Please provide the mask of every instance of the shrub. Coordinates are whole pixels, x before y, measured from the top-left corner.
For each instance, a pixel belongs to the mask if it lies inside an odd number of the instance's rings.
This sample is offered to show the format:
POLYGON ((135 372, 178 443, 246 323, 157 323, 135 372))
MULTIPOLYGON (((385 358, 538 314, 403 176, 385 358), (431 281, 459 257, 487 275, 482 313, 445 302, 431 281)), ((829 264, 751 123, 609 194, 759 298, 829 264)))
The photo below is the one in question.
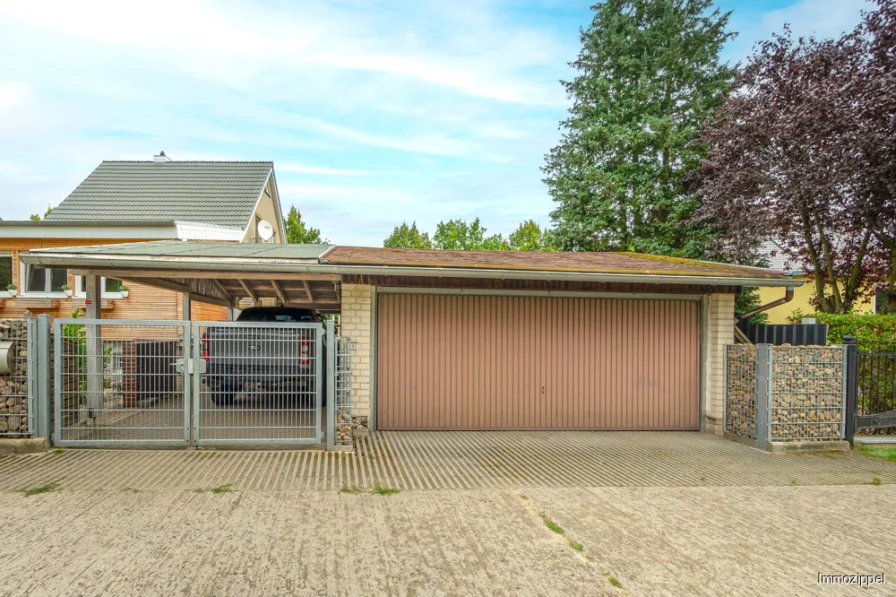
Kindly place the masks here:
POLYGON ((841 344, 844 336, 852 335, 857 338, 860 350, 868 351, 875 347, 896 345, 896 314, 838 314, 820 313, 804 314, 800 310, 796 310, 787 318, 790 323, 800 323, 803 317, 814 317, 818 323, 828 325, 828 344, 841 344))

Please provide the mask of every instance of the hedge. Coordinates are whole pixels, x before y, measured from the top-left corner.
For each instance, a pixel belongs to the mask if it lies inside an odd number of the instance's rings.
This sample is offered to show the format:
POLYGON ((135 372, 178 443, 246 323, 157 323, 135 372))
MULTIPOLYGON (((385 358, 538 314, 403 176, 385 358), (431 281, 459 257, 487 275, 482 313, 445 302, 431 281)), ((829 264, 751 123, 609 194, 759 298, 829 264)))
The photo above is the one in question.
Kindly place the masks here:
POLYGON ((804 314, 799 310, 795 310, 787 319, 792 323, 800 323, 804 317, 814 317, 819 324, 828 324, 828 344, 840 344, 844 336, 851 335, 856 337, 861 350, 868 351, 875 347, 891 347, 896 345, 896 314, 838 314, 820 313, 804 314))

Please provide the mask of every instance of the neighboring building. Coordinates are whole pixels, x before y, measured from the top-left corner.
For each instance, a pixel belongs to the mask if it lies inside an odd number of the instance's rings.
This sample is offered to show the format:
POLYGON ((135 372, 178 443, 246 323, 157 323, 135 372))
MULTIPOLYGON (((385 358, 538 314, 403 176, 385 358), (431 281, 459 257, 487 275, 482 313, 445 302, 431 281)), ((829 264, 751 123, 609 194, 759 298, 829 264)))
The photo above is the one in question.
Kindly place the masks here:
MULTIPOLYGON (((799 310, 803 313, 810 314, 817 311, 811 302, 815 289, 814 280, 811 272, 793 270, 795 263, 789 258, 786 248, 776 241, 769 240, 764 242, 760 250, 760 254, 768 263, 770 269, 789 275, 805 283, 795 288, 794 296, 791 301, 767 311, 769 324, 779 324, 790 323, 786 320, 794 311, 799 310)), ((761 304, 766 304, 781 298, 784 294, 782 289, 765 287, 757 289, 761 304)), ((870 302, 859 302, 853 310, 858 313, 875 313, 875 301, 873 297, 870 302)))
MULTIPOLYGON (((70 317, 75 310, 86 306, 83 278, 66 269, 39 269, 20 263, 19 254, 32 249, 114 244, 160 240, 285 243, 285 235, 278 192, 272 162, 170 161, 163 152, 152 161, 104 161, 43 221, 0 221, 0 293, 10 283, 17 285, 16 297, 0 294, 0 318, 18 318, 29 312, 33 314, 48 313, 53 317, 70 317), (261 221, 268 221, 273 229, 258 231, 261 221), (69 285, 70 298, 62 286, 69 285)), ((181 293, 128 282, 124 294, 121 281, 111 278, 104 281, 103 317, 113 319, 177 319, 182 315, 181 293)), ((193 319, 227 320, 232 312, 227 307, 194 302, 193 319)))

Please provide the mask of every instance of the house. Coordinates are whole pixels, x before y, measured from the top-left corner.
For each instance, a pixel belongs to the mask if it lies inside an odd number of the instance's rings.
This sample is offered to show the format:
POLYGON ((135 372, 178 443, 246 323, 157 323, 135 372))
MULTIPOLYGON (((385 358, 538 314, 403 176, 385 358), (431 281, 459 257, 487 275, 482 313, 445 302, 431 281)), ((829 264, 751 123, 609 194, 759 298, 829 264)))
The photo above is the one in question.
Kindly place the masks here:
MULTIPOLYGON (((245 244, 195 243, 185 252, 180 242, 160 242, 34 250, 24 257, 33 267, 64 267, 122 277, 163 288, 174 273, 200 301, 281 298, 281 303, 340 313, 341 333, 352 341, 351 410, 355 424, 383 430, 701 430, 722 434, 726 345, 734 343, 734 297, 744 287, 784 288, 801 284, 780 271, 628 253, 549 253, 498 251, 450 251, 294 244, 259 248, 245 244), (170 272, 170 261, 177 260, 177 272, 170 272)), ((259 426, 243 429, 246 420, 227 415, 227 407, 210 403, 199 411, 198 437, 203 437, 204 416, 217 415, 215 432, 246 441, 283 439, 286 422, 266 436, 259 426)), ((306 414, 313 422, 319 406, 281 406, 284 415, 306 414)), ((253 339, 250 349, 260 356, 266 349, 253 339)), ((307 425, 308 441, 315 441, 316 425, 307 425)), ((178 441, 188 442, 178 421, 178 441)), ((265 412, 276 417, 275 406, 265 412)))
MULTIPOLYGON (((792 277, 804 283, 800 286, 795 287, 792 300, 766 311, 768 317, 767 324, 781 324, 790 323, 787 319, 794 311, 798 310, 805 314, 815 313, 816 309, 810 302, 815 293, 814 280, 810 271, 796 271, 792 268, 799 266, 788 256, 786 248, 779 242, 772 240, 766 240, 760 248, 760 255, 769 265, 770 269, 792 277)), ((767 304, 781 298, 781 291, 761 286, 758 290, 760 304, 767 304)), ((854 308, 855 313, 874 313, 876 309, 876 299, 872 298, 870 302, 859 302, 854 308)))
MULTIPOLYGON (((75 310, 85 306, 86 296, 83 277, 66 268, 38 269, 20 261, 19 254, 34 249, 164 240, 280 244, 286 242, 273 162, 171 161, 163 152, 150 161, 104 161, 43 221, 0 221, 0 290, 4 291, 9 283, 17 286, 13 296, 0 295, 0 318, 20 318, 28 311, 34 315, 48 313, 53 317, 70 317, 75 310)), ((103 317, 110 319, 180 319, 182 309, 181 293, 173 290, 176 286, 161 288, 133 282, 124 287, 118 279, 104 279, 103 317)), ((229 319, 233 305, 197 303, 194 317, 210 320, 229 319)))

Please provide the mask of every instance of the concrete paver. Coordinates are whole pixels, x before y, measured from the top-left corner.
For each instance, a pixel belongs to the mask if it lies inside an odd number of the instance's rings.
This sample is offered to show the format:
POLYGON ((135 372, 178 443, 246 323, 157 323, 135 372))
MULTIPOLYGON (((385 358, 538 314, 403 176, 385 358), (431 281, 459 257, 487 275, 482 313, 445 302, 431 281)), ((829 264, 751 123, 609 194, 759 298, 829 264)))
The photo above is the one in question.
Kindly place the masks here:
POLYGON ((356 454, 340 456, 314 452, 78 451, 0 458, 0 596, 27 595, 630 595, 711 596, 894 595, 896 537, 896 465, 853 453, 836 455, 771 455, 704 434, 602 433, 536 434, 492 433, 382 433, 364 441, 356 454), (865 589, 818 585, 817 573, 886 573, 890 583, 865 589), (54 491, 27 497, 17 490, 53 483, 54 491), (370 489, 377 484, 402 491, 382 496, 370 489), (550 531, 543 516, 562 527, 563 535, 550 531))

